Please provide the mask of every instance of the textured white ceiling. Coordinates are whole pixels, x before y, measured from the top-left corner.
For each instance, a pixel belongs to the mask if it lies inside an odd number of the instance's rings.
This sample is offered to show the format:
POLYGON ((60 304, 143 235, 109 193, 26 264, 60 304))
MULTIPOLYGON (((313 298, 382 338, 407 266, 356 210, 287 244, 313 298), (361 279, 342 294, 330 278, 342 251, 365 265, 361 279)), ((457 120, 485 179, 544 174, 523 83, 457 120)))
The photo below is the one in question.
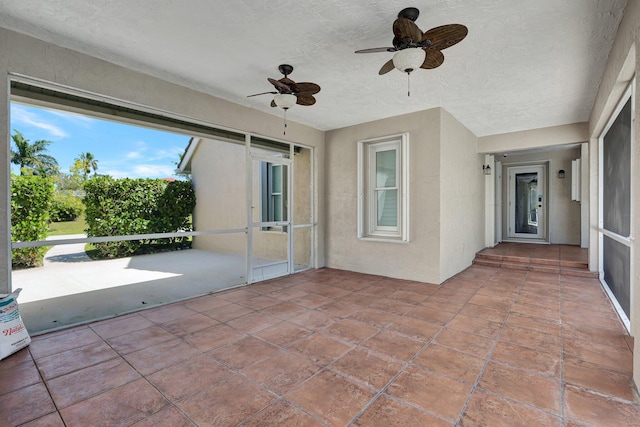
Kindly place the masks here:
POLYGON ((324 0, 102 0, 22 0, 0 2, 0 26, 24 33, 250 107, 281 116, 281 112, 269 107, 271 96, 245 98, 251 94, 274 89, 265 78, 282 78, 276 67, 283 62, 294 66, 292 80, 317 82, 322 88, 313 107, 296 106, 289 111, 289 118, 325 131, 367 121, 442 106, 478 136, 586 121, 627 0, 434 0, 413 4, 404 1, 324 0), (419 7, 421 14, 415 23, 424 31, 439 25, 458 23, 468 26, 469 34, 461 43, 443 51, 446 62, 435 70, 418 70, 411 75, 411 97, 407 97, 407 76, 395 70, 381 77, 378 70, 393 54, 389 53, 355 55, 354 50, 390 45, 393 36, 391 26, 399 11, 407 6, 419 7))

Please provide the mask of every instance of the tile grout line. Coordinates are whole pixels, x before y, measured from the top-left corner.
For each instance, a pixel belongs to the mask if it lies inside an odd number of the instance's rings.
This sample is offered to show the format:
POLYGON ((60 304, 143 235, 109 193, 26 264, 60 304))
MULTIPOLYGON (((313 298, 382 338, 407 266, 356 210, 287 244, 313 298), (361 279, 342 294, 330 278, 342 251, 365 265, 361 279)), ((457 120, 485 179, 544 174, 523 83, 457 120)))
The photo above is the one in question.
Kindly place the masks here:
MULTIPOLYGON (((202 355, 206 355, 212 358, 215 362, 220 364, 231 371, 231 372, 244 378, 269 394, 277 398, 275 401, 282 401, 299 410, 322 424, 327 425, 312 414, 285 398, 284 394, 281 395, 271 390, 265 385, 250 377, 239 369, 237 369, 217 359, 208 353, 218 348, 204 352, 200 350, 202 355)), ((248 337, 251 337, 276 347, 278 352, 283 351, 298 357, 304 357, 294 352, 289 349, 278 344, 275 344, 253 334, 268 328, 268 327, 252 332, 241 330, 230 325, 226 322, 220 322, 221 325, 227 326, 244 334, 244 337, 220 347, 221 348, 230 345, 248 337)), ((315 373, 293 388, 287 391, 285 394, 290 392, 300 387, 327 369, 325 365, 315 373)), ((276 402, 272 402, 264 408, 251 415, 247 418, 241 421, 239 425, 245 424, 259 414, 264 412, 276 402)), ((311 336, 321 331, 311 330, 305 326, 290 322, 291 323, 304 329, 310 332, 311 336)), ((150 384, 159 392, 175 407, 175 403, 154 386, 150 384)), ((243 369, 247 367, 252 366, 271 357, 271 355, 244 367, 243 369)), ((305 312, 318 311, 314 308, 299 306, 305 308, 305 312)), ((178 408, 177 408, 185 417, 197 425, 194 421, 178 408)), ((290 343, 291 344, 303 340, 309 337, 304 337, 290 343)), ((277 318, 281 321, 279 323, 287 322, 291 319, 283 319, 277 318)), ((175 336, 188 344, 189 342, 180 337, 175 336)), ((350 347, 343 355, 352 350, 350 347)), ((232 303, 242 305, 237 302, 229 301, 232 303)), ((260 310, 253 310, 254 313, 258 313, 260 310)), ((279 300, 283 302, 291 302, 289 301, 279 300)), ((156 325, 162 327, 161 323, 156 325)), ((335 301, 335 297, 330 299, 335 301)), ((312 292, 306 292, 312 294, 312 292)), ((229 320, 235 320, 235 318, 229 320)), ((198 392, 191 395, 190 396, 194 395, 198 392)))
MULTIPOLYGON (((513 306, 518 298, 526 280, 526 278, 529 273, 528 271, 524 274, 517 293, 503 321, 492 347, 487 355, 483 366, 478 374, 470 392, 454 424, 456 426, 460 424, 465 413, 472 396, 477 389, 480 381, 490 361, 496 346, 498 345, 500 336, 511 314, 513 306)), ((499 268, 498 270, 492 277, 500 271, 499 268)))
MULTIPOLYGON (((440 328, 414 355, 409 361, 405 362, 403 367, 377 392, 363 408, 360 412, 355 415, 347 425, 347 427, 352 425, 363 415, 365 411, 375 403, 380 396, 386 395, 386 391, 399 376, 404 373, 411 364, 437 337, 444 329, 459 313, 469 302, 469 300, 472 298, 482 286, 472 294, 472 297, 467 300, 464 305, 460 307, 448 321, 443 324, 440 328)), ((427 411, 422 408, 417 408, 410 402, 388 394, 392 399, 397 401, 399 400, 425 413, 447 422, 450 422, 444 419, 440 416, 431 412, 427 411)), ((429 295, 423 302, 428 300, 437 290, 429 295)), ((433 373, 444 378, 450 378, 437 373, 433 373)), ((383 327, 383 330, 387 330, 386 328, 391 322, 383 327)), ((485 283, 491 277, 494 275, 492 275, 485 279, 485 283)), ((406 317, 407 313, 399 317, 406 317)), ((440 285, 439 291, 443 285, 440 285)))
POLYGON ((560 275, 558 280, 559 286, 559 325, 560 331, 559 335, 560 343, 560 379, 561 383, 560 408, 560 413, 563 424, 566 420, 565 408, 566 390, 566 385, 564 375, 564 343, 563 338, 564 332, 564 328, 562 316, 563 312, 563 290, 564 286, 560 275))
MULTIPOLYGON (((31 352, 30 348, 27 348, 34 364, 38 372, 38 374, 48 394, 55 409, 55 411, 58 415, 64 426, 67 427, 67 425, 61 414, 60 409, 54 399, 51 393, 49 386, 42 373, 39 367, 36 359, 31 352)), ((42 416, 26 422, 30 422, 38 419, 43 417, 48 414, 42 416)))
MULTIPOLYGON (((176 405, 174 401, 167 396, 152 383, 147 377, 147 376, 138 371, 123 355, 109 344, 107 340, 98 335, 103 342, 113 350, 117 354, 119 358, 132 368, 146 383, 160 394, 169 404, 169 406, 174 408, 183 416, 197 426, 198 424, 193 420, 176 405)), ((91 396, 81 401, 85 401, 94 397, 130 384, 138 380, 133 380, 127 383, 91 396)), ((151 320, 147 319, 157 326, 170 333, 175 337, 188 344, 183 338, 179 337, 165 329, 162 325, 151 320)), ((147 419, 161 412, 166 407, 164 407, 159 410, 135 422, 136 423, 147 419)), ((135 351, 130 353, 131 354, 135 353, 135 351)), ((196 355, 191 358, 197 357, 196 355)), ((80 403, 79 401, 74 404, 80 403)), ((202 354, 206 354, 203 351, 202 354)))
MULTIPOLYGON (((360 347, 377 353, 377 351, 365 347, 361 347, 362 342, 366 341, 384 330, 388 330, 386 328, 391 322, 390 322, 380 328, 375 327, 378 331, 367 338, 354 345, 354 343, 344 340, 340 337, 336 341, 352 346, 339 357, 333 361, 324 366, 315 373, 293 388, 287 391, 287 394, 301 387, 306 383, 310 381, 324 372, 329 372, 339 376, 350 382, 355 382, 341 372, 337 372, 331 369, 331 366, 348 353, 360 347)), ((326 426, 327 424, 313 415, 303 408, 287 399, 286 399, 284 395, 280 398, 285 402, 295 408, 310 416, 315 420, 326 426)), ((358 414, 347 423, 347 426, 351 425, 367 409, 375 402, 381 393, 379 390, 358 414)), ((373 302, 352 313, 347 317, 335 316, 341 319, 335 322, 336 323, 341 320, 349 319, 352 314, 357 313, 371 307, 369 307, 373 302)), ((326 330, 328 326, 326 326, 320 329, 312 331, 312 335, 318 333, 326 334, 326 330)), ((387 385, 395 379, 404 369, 403 367, 381 390, 387 387, 387 385)), ((284 350, 292 354, 297 355, 296 353, 291 352, 288 348, 284 348, 284 350)), ((308 311, 317 311, 317 307, 312 309, 308 309, 308 311)), ((301 341, 309 337, 305 337, 293 342, 301 341)), ((367 286, 375 285, 379 280, 378 280, 367 286)), ((400 360, 394 357, 385 354, 385 356, 400 360)), ((386 297, 379 297, 374 295, 378 300, 386 297)), ((297 325, 307 329, 306 327, 296 324, 297 325)), ((360 383, 362 381, 356 381, 356 383, 360 383)), ((264 410, 258 411, 263 413, 264 410)), ((248 420, 243 421, 245 424, 248 420)))
MULTIPOLYGON (((268 405, 241 421, 238 426, 244 425, 252 419, 265 411, 279 401, 285 402, 315 420, 326 426, 328 425, 312 414, 285 398, 285 394, 297 389, 326 369, 323 367, 308 378, 282 395, 271 390, 264 384, 252 378, 241 371, 246 368, 255 365, 272 357, 272 354, 246 366, 241 369, 237 369, 224 362, 217 359, 209 353, 213 351, 235 343, 245 338, 250 337, 272 345, 278 349, 274 354, 278 352, 284 351, 295 356, 303 357, 278 344, 275 344, 253 334, 271 327, 269 326, 254 332, 243 331, 227 324, 227 322, 220 322, 221 325, 225 325, 246 335, 246 336, 237 340, 202 353, 226 368, 234 374, 240 376, 276 398, 274 402, 269 403, 268 405)), ((319 331, 313 331, 304 326, 297 324, 291 323, 312 333, 309 336, 311 336, 319 331)), ((294 341, 291 344, 302 340, 308 338, 307 336, 294 341)), ((315 309, 304 307, 307 311, 315 311, 315 309)), ((285 320, 281 319, 279 323, 288 322, 289 318, 285 320)), ((185 399, 198 393, 199 391, 183 398, 185 399)), ((196 422, 187 417, 191 421, 197 426, 196 422)), ((254 313, 259 312, 254 309, 254 313)), ((228 321, 237 319, 235 318, 228 321)), ((185 339, 184 342, 188 343, 185 339)))
MULTIPOLYGON (((345 355, 350 352, 360 347, 363 342, 369 339, 378 334, 384 330, 386 330, 386 326, 393 322, 390 322, 380 328, 375 327, 378 331, 367 338, 354 345, 353 343, 346 341, 341 338, 337 339, 337 341, 343 343, 343 342, 353 346, 348 350, 344 352, 341 356, 337 358, 332 362, 324 366, 318 371, 298 385, 287 392, 287 394, 301 387, 312 379, 318 376, 323 372, 330 372, 343 378, 349 381, 354 382, 349 377, 345 375, 340 372, 333 371, 330 367, 334 364, 345 355)), ((380 391, 378 391, 358 414, 347 423, 347 426, 351 425, 372 403, 379 397, 380 391)), ((300 410, 309 415, 307 411, 282 396, 282 399, 292 406, 300 410)), ((343 318, 337 315, 341 320, 350 319, 351 314, 357 313, 371 307, 370 306, 374 302, 368 304, 355 312, 350 314, 349 317, 343 318)), ((321 333, 325 334, 326 330, 328 326, 326 326, 316 331, 312 331, 312 335, 317 333, 321 333)), ((393 381, 400 373, 405 368, 402 368, 389 382, 393 381)), ((375 352, 375 350, 364 347, 362 348, 375 352)), ((378 297, 374 295, 378 300, 386 297, 378 297)), ((315 307, 314 309, 308 309, 308 311, 316 311, 315 307)), ((296 340, 301 341, 307 337, 296 340)), ((396 357, 390 356, 392 358, 397 359, 396 357)), ((389 383, 382 387, 385 388, 389 383)), ((370 286, 376 283, 377 281, 371 284, 370 286)), ((316 416, 311 418, 316 419, 316 416)), ((327 423, 322 422, 323 425, 327 423)), ((297 325, 306 328, 301 325, 297 325)), ((389 357, 389 355, 385 355, 389 357)), ((289 351, 288 349, 285 350, 289 351)))
MULTIPOLYGON (((277 401, 282 401, 300 411, 321 424, 328 426, 325 422, 303 408, 286 398, 285 395, 293 391, 298 389, 325 371, 330 372, 329 366, 336 362, 335 361, 323 366, 316 372, 306 379, 281 395, 267 388, 267 386, 241 372, 241 370, 233 368, 222 362, 214 358, 219 363, 226 367, 236 374, 240 375, 265 391, 277 397, 277 401)), ((278 344, 275 344, 261 337, 256 336, 252 333, 242 331, 247 335, 260 340, 266 343, 273 345, 278 348, 278 352, 284 351, 295 356, 305 358, 318 367, 318 364, 311 361, 306 357, 278 344)), ((326 327, 316 330, 309 329, 307 326, 301 325, 293 322, 289 322, 290 319, 285 319, 280 322, 288 322, 296 326, 303 328, 311 333, 309 336, 301 338, 290 343, 290 345, 308 338, 316 334, 323 333, 326 327)), ((272 403, 240 422, 239 426, 244 425, 259 414, 264 412, 274 404, 272 403)), ((349 342, 350 347, 336 359, 337 360, 359 346, 349 342)), ((307 312, 317 311, 319 313, 327 314, 316 309, 322 305, 312 308, 301 306, 305 308, 307 312)), ((273 355, 270 355, 243 368, 256 365, 262 361, 269 359, 273 355)), ((350 380, 342 374, 336 373, 348 380, 350 380)), ((330 298, 335 302, 336 298, 330 298)), ((369 306, 363 306, 362 309, 364 309, 369 306)), ((313 292, 303 291, 309 293, 314 294, 313 292)), ((341 339, 339 342, 343 342, 341 339)), ((331 302, 325 303, 330 304, 331 302)), ((255 332, 260 332, 261 330, 255 332)))

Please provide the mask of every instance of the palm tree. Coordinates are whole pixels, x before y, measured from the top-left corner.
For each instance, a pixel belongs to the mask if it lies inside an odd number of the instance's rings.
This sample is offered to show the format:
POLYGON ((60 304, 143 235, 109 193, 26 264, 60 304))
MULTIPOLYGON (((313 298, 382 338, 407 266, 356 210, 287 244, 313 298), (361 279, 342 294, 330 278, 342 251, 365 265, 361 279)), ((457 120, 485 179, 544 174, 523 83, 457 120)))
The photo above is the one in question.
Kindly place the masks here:
POLYGON ((11 136, 16 149, 11 148, 11 163, 15 164, 20 166, 20 175, 26 175, 30 174, 37 175, 48 176, 56 174, 58 170, 58 164, 55 158, 45 153, 49 151, 47 147, 53 142, 45 140, 39 140, 32 143, 28 140, 24 138, 20 132, 14 129, 15 134, 11 136))
POLYGON ((89 152, 81 153, 79 157, 74 160, 79 164, 79 168, 83 174, 83 179, 86 180, 88 175, 93 171, 95 176, 98 168, 98 160, 96 160, 93 154, 89 152))

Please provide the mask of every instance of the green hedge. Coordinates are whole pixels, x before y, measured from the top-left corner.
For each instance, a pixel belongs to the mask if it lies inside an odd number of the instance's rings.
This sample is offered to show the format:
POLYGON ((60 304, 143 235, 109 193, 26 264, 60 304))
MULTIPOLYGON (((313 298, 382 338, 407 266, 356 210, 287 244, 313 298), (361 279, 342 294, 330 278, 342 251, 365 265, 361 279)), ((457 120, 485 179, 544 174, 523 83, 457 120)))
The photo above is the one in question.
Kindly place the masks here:
MULTIPOLYGON (((35 176, 19 176, 11 175, 11 231, 12 241, 36 241, 46 239, 50 218, 50 207, 53 196, 54 186, 50 178, 35 176)), ((32 267, 42 265, 42 261, 47 249, 46 247, 32 247, 12 250, 12 267, 32 267)))
POLYGON ((70 194, 66 194, 56 191, 54 194, 51 206, 50 215, 50 220, 56 222, 69 221, 73 221, 78 218, 84 209, 84 206, 81 199, 70 194))
MULTIPOLYGON (((160 233, 192 230, 190 218, 196 201, 192 183, 187 181, 177 181, 171 182, 159 179, 114 179, 110 177, 97 177, 84 182, 86 195, 83 201, 85 205, 85 217, 88 225, 87 236, 92 237, 160 233)), ((189 237, 111 242, 93 244, 100 257, 117 257, 189 247, 191 243, 189 237)))

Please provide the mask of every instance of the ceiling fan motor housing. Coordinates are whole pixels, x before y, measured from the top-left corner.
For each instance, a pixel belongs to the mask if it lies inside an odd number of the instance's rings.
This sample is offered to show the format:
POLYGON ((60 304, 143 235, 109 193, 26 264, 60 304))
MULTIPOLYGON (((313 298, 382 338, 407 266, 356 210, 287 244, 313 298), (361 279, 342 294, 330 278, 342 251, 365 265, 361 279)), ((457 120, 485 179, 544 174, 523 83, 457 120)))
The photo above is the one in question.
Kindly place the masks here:
POLYGON ((279 71, 286 77, 290 74, 291 74, 294 68, 291 65, 287 64, 281 64, 278 68, 279 71))

